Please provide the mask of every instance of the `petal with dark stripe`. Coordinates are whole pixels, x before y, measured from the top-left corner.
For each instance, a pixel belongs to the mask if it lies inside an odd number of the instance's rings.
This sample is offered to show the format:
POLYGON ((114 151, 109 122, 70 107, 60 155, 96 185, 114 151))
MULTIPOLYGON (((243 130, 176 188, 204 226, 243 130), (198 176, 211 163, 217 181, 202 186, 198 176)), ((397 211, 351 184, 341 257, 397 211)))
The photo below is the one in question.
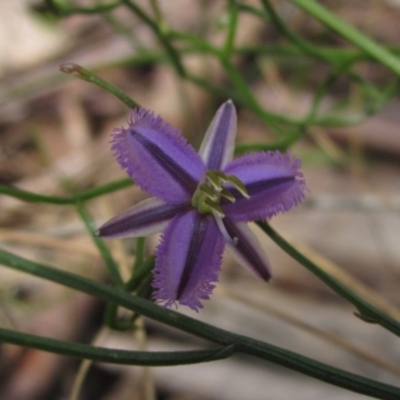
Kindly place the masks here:
POLYGON ((160 304, 167 307, 177 303, 188 306, 196 311, 202 307, 202 300, 208 299, 214 287, 213 282, 217 282, 222 259, 224 240, 215 222, 214 218, 210 215, 201 215, 196 210, 174 218, 163 233, 161 241, 156 251, 156 265, 154 271, 153 287, 155 300, 160 304))
POLYGON ((231 99, 220 106, 206 133, 201 146, 199 152, 206 165, 209 170, 220 170, 224 168, 226 164, 232 160, 234 151, 234 144, 236 133, 237 121, 236 111, 231 99))
POLYGON ((151 195, 169 203, 181 203, 190 199, 205 171, 205 166, 197 152, 188 144, 179 131, 173 128, 151 112, 144 109, 132 110, 130 124, 128 128, 115 129, 112 140, 112 148, 118 161, 128 174, 140 187, 151 195))
POLYGON ((246 223, 239 223, 231 221, 229 218, 224 218, 223 221, 229 236, 233 239, 233 243, 229 242, 226 244, 240 264, 250 270, 263 280, 268 281, 270 280, 271 274, 270 265, 267 257, 258 240, 249 228, 246 223))
POLYGON ((154 198, 150 198, 139 202, 139 203, 113 218, 100 227, 96 234, 101 237, 112 238, 137 237, 144 236, 159 232, 165 228, 170 220, 172 220, 176 215, 189 210, 189 206, 184 204, 176 205, 167 204, 160 200, 154 198))
POLYGON ((299 170, 301 163, 299 159, 293 158, 288 154, 283 154, 279 152, 260 152, 246 155, 233 161, 225 168, 224 173, 234 175, 242 181, 246 188, 250 197, 249 199, 244 198, 235 188, 229 188, 230 192, 234 195, 236 202, 232 203, 226 201, 222 206, 223 212, 230 218, 235 221, 252 221, 258 219, 269 218, 281 212, 287 211, 291 208, 299 204, 304 200, 306 187, 303 175, 299 170))

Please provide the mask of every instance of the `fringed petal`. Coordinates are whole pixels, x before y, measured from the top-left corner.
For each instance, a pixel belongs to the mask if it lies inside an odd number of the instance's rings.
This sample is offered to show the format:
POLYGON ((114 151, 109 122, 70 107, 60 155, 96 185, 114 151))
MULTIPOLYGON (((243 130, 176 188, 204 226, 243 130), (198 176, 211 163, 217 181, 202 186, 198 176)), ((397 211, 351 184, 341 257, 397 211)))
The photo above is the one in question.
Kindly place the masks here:
POLYGON ((195 211, 191 211, 175 218, 171 222, 163 233, 160 243, 156 251, 156 265, 154 271, 154 277, 152 285, 154 290, 154 298, 156 302, 166 307, 179 303, 188 306, 196 311, 203 306, 201 301, 209 298, 214 287, 213 282, 217 282, 222 259, 224 240, 215 222, 214 218, 210 215, 202 215, 195 211))
POLYGON ((270 218, 279 213, 287 211, 291 208, 299 204, 304 200, 306 187, 303 175, 299 170, 302 162, 297 158, 293 158, 288 154, 284 154, 277 151, 273 152, 266 152, 252 153, 236 159, 225 168, 224 173, 234 175, 242 181, 246 188, 250 197, 249 199, 244 198, 235 188, 228 188, 235 198, 237 202, 231 203, 225 201, 222 207, 224 213, 230 218, 235 221, 252 221, 257 219, 270 218))
POLYGON ((225 165, 231 161, 233 157, 235 136, 236 136, 237 120, 236 111, 231 99, 222 105, 218 110, 206 133, 199 151, 199 153, 209 170, 220 170, 225 167, 225 165))
POLYGON ((144 236, 159 232, 165 228, 170 220, 171 220, 178 214, 188 210, 189 206, 184 204, 176 205, 167 204, 164 202, 154 198, 150 198, 139 202, 139 203, 113 218, 100 227, 96 234, 101 237, 112 238, 137 237, 144 236))
POLYGON ((114 130, 112 141, 112 149, 115 153, 117 160, 131 178, 146 192, 168 203, 182 203, 190 199, 205 171, 205 166, 200 157, 179 132, 150 111, 141 108, 132 111, 129 128, 120 128, 114 130))
POLYGON ((271 276, 271 271, 269 262, 267 257, 258 240, 252 231, 248 227, 246 223, 235 223, 228 218, 224 218, 223 221, 229 236, 234 240, 227 243, 228 247, 232 252, 239 263, 254 273, 263 280, 269 281, 271 276))

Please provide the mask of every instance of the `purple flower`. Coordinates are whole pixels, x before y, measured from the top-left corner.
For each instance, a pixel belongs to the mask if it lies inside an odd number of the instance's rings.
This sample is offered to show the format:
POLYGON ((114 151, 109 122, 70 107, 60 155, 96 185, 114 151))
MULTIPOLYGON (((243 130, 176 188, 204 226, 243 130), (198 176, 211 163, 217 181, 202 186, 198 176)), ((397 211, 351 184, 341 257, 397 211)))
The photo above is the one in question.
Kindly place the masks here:
POLYGON ((156 250, 156 262, 152 286, 156 302, 167 307, 177 303, 188 306, 196 311, 202 307, 201 300, 208 299, 218 278, 224 246, 228 246, 238 261, 267 282, 270 278, 270 266, 264 251, 246 223, 258 219, 269 218, 302 202, 304 198, 305 182, 302 174, 299 170, 301 162, 277 151, 251 153, 232 161, 236 131, 236 112, 232 101, 227 101, 219 109, 208 129, 198 154, 185 140, 178 131, 151 112, 141 108, 132 112, 129 127, 115 129, 112 141, 112 148, 119 163, 131 178, 145 191, 154 196, 141 202, 107 222, 98 231, 99 236, 114 238, 145 236, 163 230, 161 241, 156 250))

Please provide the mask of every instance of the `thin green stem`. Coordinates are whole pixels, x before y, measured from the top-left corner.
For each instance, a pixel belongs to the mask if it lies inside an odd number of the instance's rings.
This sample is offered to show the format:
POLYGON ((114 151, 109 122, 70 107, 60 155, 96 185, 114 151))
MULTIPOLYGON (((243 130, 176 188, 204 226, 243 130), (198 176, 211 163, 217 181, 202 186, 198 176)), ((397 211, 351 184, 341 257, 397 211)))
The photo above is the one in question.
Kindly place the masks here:
MULTIPOLYGON (((225 88, 221 86, 215 85, 197 76, 186 74, 185 79, 206 90, 226 98, 230 98, 237 103, 247 107, 258 115, 263 114, 267 124, 274 120, 296 126, 303 126, 309 122, 309 115, 301 118, 290 117, 285 114, 280 114, 265 110, 256 106, 252 100, 249 105, 248 98, 243 98, 242 93, 225 88)), ((368 110, 355 115, 343 117, 337 116, 323 116, 313 119, 312 125, 321 127, 334 126, 347 126, 360 123, 383 108, 396 94, 396 88, 390 87, 394 90, 388 90, 381 94, 381 99, 374 102, 368 110)), ((193 48, 181 50, 185 54, 196 54, 196 52, 205 52, 220 57, 220 53, 208 43, 197 37, 193 37, 189 34, 172 31, 168 34, 172 38, 188 41, 193 48)), ((232 51, 236 54, 255 54, 260 52, 275 55, 283 54, 303 56, 295 47, 289 45, 271 46, 264 46, 242 47, 236 48, 232 51)), ((330 58, 338 60, 338 67, 340 70, 342 63, 350 63, 357 60, 370 60, 370 57, 364 53, 348 49, 323 48, 324 53, 331 53, 330 58)), ((130 57, 124 60, 113 62, 108 66, 123 65, 129 65, 131 61, 134 63, 161 61, 161 54, 155 53, 150 53, 141 57, 130 57)), ((350 78, 361 83, 363 78, 353 70, 347 71, 350 78)), ((241 78, 239 71, 232 73, 231 78, 234 76, 241 78)))
POLYGON ((102 16, 104 19, 110 26, 114 32, 120 35, 126 39, 132 47, 134 54, 134 56, 131 55, 130 58, 141 57, 142 54, 147 54, 147 50, 133 30, 131 25, 126 24, 126 21, 122 22, 117 14, 113 15, 110 11, 109 13, 104 13, 102 16))
POLYGON ((319 47, 315 46, 304 39, 293 31, 288 28, 286 24, 282 21, 277 13, 276 13, 269 0, 261 0, 262 3, 269 17, 268 19, 273 23, 281 33, 297 46, 303 53, 315 58, 332 63, 340 62, 340 60, 335 59, 331 58, 330 53, 326 53, 319 47))
POLYGON ((400 337, 400 323, 375 307, 370 304, 337 279, 330 275, 315 263, 295 248, 280 235, 267 223, 263 221, 258 221, 257 224, 272 240, 286 252, 320 279, 342 297, 352 303, 365 318, 379 324, 391 332, 400 337))
POLYGON ((69 74, 73 74, 74 77, 93 83, 104 90, 118 98, 120 100, 131 109, 140 107, 140 105, 135 101, 128 96, 122 91, 118 88, 110 83, 104 80, 92 72, 86 69, 79 65, 71 63, 60 64, 60 70, 65 73, 69 74))
POLYGON ((318 111, 319 106, 324 97, 327 93, 329 88, 337 79, 342 73, 350 67, 349 63, 343 63, 343 64, 334 68, 328 75, 324 81, 317 89, 314 94, 310 109, 304 121, 304 126, 312 125, 314 120, 316 120, 316 116, 318 111))
MULTIPOLYGON (((9 103, 11 100, 23 98, 29 95, 30 97, 34 93, 41 91, 47 87, 64 82, 70 78, 66 75, 58 72, 52 75, 48 74, 43 78, 38 79, 28 83, 24 83, 20 86, 13 87, 11 90, 6 90, 0 99, 0 106, 9 103)), ((134 55, 124 57, 113 60, 100 63, 91 67, 91 71, 97 71, 109 68, 121 66, 138 66, 158 62, 163 63, 167 61, 167 58, 165 52, 157 51, 151 51, 147 50, 134 55)), ((131 108, 132 104, 128 99, 122 98, 123 102, 131 108)))
POLYGON ((238 7, 235 0, 229 0, 228 5, 229 20, 228 25, 228 30, 224 46, 222 52, 224 58, 228 59, 231 55, 234 48, 234 44, 237 27, 239 15, 238 7))
POLYGON ((204 90, 215 94, 232 100, 236 103, 240 103, 240 95, 232 90, 226 88, 212 83, 200 77, 189 73, 185 78, 189 82, 193 83, 204 90))
POLYGON ((94 361, 118 364, 148 366, 169 366, 191 364, 208 362, 228 358, 236 352, 234 346, 219 347, 215 349, 209 350, 170 352, 129 351, 123 350, 106 348, 54 339, 0 328, 0 342, 8 343, 31 348, 81 359, 89 359, 94 361))
POLYGON ((72 205, 80 201, 85 201, 110 193, 120 190, 133 185, 134 183, 130 178, 125 178, 91 189, 90 189, 77 193, 70 197, 47 196, 31 192, 5 185, 0 184, 0 193, 12 197, 28 202, 37 202, 58 205, 72 205))
MULTIPOLYGON (((274 56, 279 56, 298 57, 299 59, 316 58, 310 53, 306 53, 295 44, 277 43, 275 44, 261 44, 238 46, 233 50, 233 54, 259 55, 264 54, 274 56)), ((375 61, 375 59, 361 50, 356 48, 341 48, 322 45, 316 45, 312 44, 312 45, 320 55, 326 56, 326 61, 330 60, 333 64, 337 63, 340 64, 344 62, 375 61)), ((383 46, 386 50, 400 57, 400 49, 392 46, 383 46)), ((198 52, 201 49, 184 49, 184 53, 198 52)))
POLYGON ((373 397, 388 400, 398 400, 400 396, 400 388, 385 384, 336 368, 284 349, 212 326, 174 311, 162 308, 149 301, 69 272, 59 270, 37 263, 29 261, 5 251, 0 251, 0 263, 11 268, 39 277, 49 280, 96 297, 108 302, 114 303, 160 322, 210 341, 225 347, 233 346, 236 351, 248 354, 278 364, 340 387, 373 397))
POLYGON ((228 90, 219 86, 213 85, 202 79, 189 74, 185 76, 186 79, 208 90, 224 95, 247 107, 255 113, 265 123, 273 128, 280 133, 283 133, 277 122, 285 122, 292 124, 296 120, 285 115, 271 112, 266 110, 261 106, 246 82, 241 73, 230 61, 225 55, 224 51, 215 48, 205 41, 198 37, 185 33, 175 31, 171 31, 168 35, 172 38, 182 40, 199 49, 213 55, 218 59, 235 88, 236 92, 228 90))
POLYGON ((278 123, 278 120, 291 123, 292 119, 284 115, 279 115, 268 111, 262 107, 255 96, 240 72, 230 61, 220 56, 220 61, 231 81, 239 93, 239 98, 241 99, 241 103, 245 105, 251 110, 267 125, 271 127, 280 134, 284 134, 284 133, 278 123))
POLYGON ((135 323, 134 325, 135 313, 131 318, 127 319, 120 319, 118 313, 119 308, 118 304, 112 303, 108 303, 105 312, 104 317, 104 321, 105 325, 109 327, 110 329, 122 332, 135 330, 135 323))
POLYGON ((46 2, 51 10, 61 17, 65 17, 76 14, 84 14, 88 15, 93 14, 106 13, 111 11, 121 5, 121 1, 116 1, 112 3, 104 4, 100 4, 95 6, 89 7, 91 6, 85 7, 74 7, 67 5, 64 3, 57 2, 53 0, 47 0, 46 2))
POLYGON ((135 259, 134 266, 134 270, 143 264, 145 253, 145 244, 146 238, 144 237, 138 237, 136 240, 135 259))
POLYGON ((151 272, 154 267, 155 261, 155 257, 153 256, 152 255, 149 259, 142 263, 137 267, 135 267, 133 274, 131 278, 125 285, 125 290, 129 292, 136 291, 140 286, 146 277, 150 276, 151 272))
POLYGON ((285 36, 300 49, 302 53, 329 63, 334 66, 334 70, 323 84, 322 84, 314 97, 314 101, 310 111, 303 124, 306 125, 313 121, 315 116, 317 106, 330 85, 337 77, 343 73, 348 74, 349 78, 365 87, 372 89, 372 85, 359 74, 350 67, 358 60, 359 56, 355 53, 345 53, 333 54, 331 50, 316 46, 295 33, 294 31, 290 30, 286 24, 282 21, 272 6, 269 0, 261 0, 267 13, 269 14, 271 20, 280 32, 285 36), (343 54, 347 54, 347 56, 343 58, 343 54))
MULTIPOLYGON (((358 124, 362 122, 369 117, 383 108, 396 94, 395 88, 391 87, 390 92, 389 89, 382 94, 381 100, 374 103, 372 108, 363 112, 348 116, 342 117, 329 115, 318 117, 312 121, 312 126, 327 127, 331 126, 342 127, 358 124)), ((248 107, 254 112, 253 108, 249 106, 245 99, 238 92, 230 90, 220 86, 215 85, 195 75, 188 74, 185 79, 206 90, 221 96, 232 99, 237 104, 248 107)), ((308 114, 304 117, 298 118, 288 116, 285 114, 280 114, 265 110, 261 110, 262 113, 268 113, 268 117, 277 121, 275 122, 280 122, 295 126, 296 127, 302 127, 307 123, 308 114)), ((282 148, 280 140, 272 146, 278 148, 282 148)), ((296 132, 292 135, 294 136, 300 134, 296 132)))
POLYGON ((364 121, 369 117, 375 114, 385 107, 388 102, 396 96, 400 88, 400 79, 395 83, 391 85, 381 94, 379 98, 375 98, 364 111, 357 114, 351 115, 347 117, 340 117, 329 115, 322 116, 317 119, 313 120, 313 125, 323 127, 339 127, 352 125, 359 124, 364 121))
POLYGON ((382 46, 378 44, 352 26, 348 24, 320 4, 313 0, 290 0, 295 4, 311 15, 325 25, 336 32, 362 50, 374 59, 387 67, 398 75, 400 75, 400 58, 387 50, 382 46))
POLYGON ((156 22, 159 26, 163 21, 163 16, 159 6, 157 0, 150 0, 151 7, 155 16, 157 22, 156 22))
POLYGON ((121 275, 119 271, 118 265, 112 256, 111 252, 105 244, 103 239, 99 237, 95 234, 96 230, 94 229, 93 222, 88 212, 82 203, 78 202, 76 205, 76 209, 78 213, 83 221, 93 241, 100 253, 106 265, 110 275, 116 287, 120 288, 124 288, 124 283, 121 275))
POLYGON ((175 69, 177 73, 180 77, 184 77, 187 74, 181 61, 180 55, 168 40, 168 32, 165 32, 165 28, 164 25, 160 25, 155 22, 135 3, 129 0, 122 0, 126 7, 128 8, 135 14, 145 23, 147 24, 157 37, 164 48, 166 52, 169 56, 171 62, 175 69))
MULTIPOLYGON (((141 237, 137 239, 135 253, 136 257, 134 266, 132 276, 128 282, 124 284, 122 282, 122 278, 119 273, 119 270, 112 265, 110 271, 114 277, 114 280, 118 278, 118 286, 127 292, 138 290, 148 275, 149 277, 154 266, 154 256, 150 257, 148 261, 143 263, 145 248, 145 237, 141 237), (117 271, 118 276, 115 276, 117 271)), ((132 319, 125 321, 120 321, 118 318, 118 305, 114 303, 109 303, 106 308, 105 319, 106 325, 113 329, 120 331, 126 331, 134 328, 134 320, 138 315, 135 313, 132 319)), ((103 243, 96 243, 103 253, 106 249, 105 256, 105 261, 107 261, 111 255, 103 243)))
POLYGON ((267 19, 267 17, 264 11, 260 9, 250 5, 243 2, 239 2, 241 3, 238 3, 239 10, 242 12, 245 12, 256 16, 262 19, 267 19))

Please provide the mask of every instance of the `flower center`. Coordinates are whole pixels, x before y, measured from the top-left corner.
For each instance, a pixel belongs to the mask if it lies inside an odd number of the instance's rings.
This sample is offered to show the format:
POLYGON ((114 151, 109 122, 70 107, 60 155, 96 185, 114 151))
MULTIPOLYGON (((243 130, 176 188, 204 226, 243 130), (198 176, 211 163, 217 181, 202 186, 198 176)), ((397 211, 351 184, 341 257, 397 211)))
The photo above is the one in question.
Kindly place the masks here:
POLYGON ((250 197, 244 185, 239 178, 233 175, 227 175, 217 170, 208 170, 195 191, 191 201, 192 206, 198 210, 202 214, 212 214, 221 218, 225 216, 221 208, 220 203, 222 198, 226 199, 231 202, 237 201, 230 191, 223 186, 229 185, 238 190, 244 197, 248 198, 250 197))

